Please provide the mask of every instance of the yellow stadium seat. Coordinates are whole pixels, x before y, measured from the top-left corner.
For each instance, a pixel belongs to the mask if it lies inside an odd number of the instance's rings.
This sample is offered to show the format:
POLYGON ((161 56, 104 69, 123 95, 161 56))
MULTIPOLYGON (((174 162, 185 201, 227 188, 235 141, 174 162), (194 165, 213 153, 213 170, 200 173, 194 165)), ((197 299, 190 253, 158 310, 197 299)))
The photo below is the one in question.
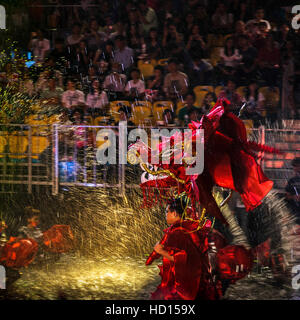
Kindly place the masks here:
POLYGON ((5 136, 0 135, 0 158, 4 158, 6 156, 3 153, 5 152, 5 148, 7 144, 7 141, 5 136))
POLYGON ((148 107, 141 106, 139 107, 135 107, 132 111, 132 121, 137 125, 142 125, 148 123, 149 123, 149 119, 151 119, 152 115, 152 109, 148 107))
POLYGON ((55 124, 60 122, 59 115, 53 115, 48 118, 48 122, 50 125, 55 124))
POLYGON ((31 115, 26 117, 25 119, 25 123, 32 126, 32 134, 48 134, 50 129, 52 129, 48 126, 52 123, 49 122, 49 118, 44 115, 34 114, 36 115, 31 115))
POLYGON ((9 153, 9 158, 16 159, 22 159, 27 158, 27 154, 26 152, 28 145, 28 141, 27 137, 22 135, 19 135, 16 133, 14 134, 9 135, 8 139, 9 153))
POLYGON ((154 68, 158 63, 156 59, 151 59, 150 63, 151 63, 154 68))
POLYGON ((177 104, 176 114, 178 115, 178 114, 181 109, 185 107, 186 103, 185 101, 179 101, 177 104))
POLYGON ((223 86, 219 86, 215 87, 215 94, 217 98, 218 98, 220 94, 224 89, 225 91, 225 87, 223 86))
POLYGON ((218 63, 220 59, 220 51, 221 47, 213 47, 211 50, 210 58, 211 64, 215 67, 218 63))
POLYGON ((122 107, 124 106, 129 107, 131 106, 129 101, 123 100, 117 100, 119 101, 114 101, 110 102, 110 108, 109 112, 111 116, 116 122, 119 121, 119 114, 118 110, 122 107))
POLYGON ((202 105, 203 100, 206 95, 209 92, 205 90, 201 90, 203 91, 199 91, 195 92, 196 99, 195 102, 195 106, 201 107, 202 105))
POLYGON ((151 109, 152 107, 152 103, 148 101, 136 101, 131 104, 132 109, 136 108, 143 107, 151 109))
POLYGON ((158 60, 157 64, 161 66, 166 66, 168 64, 169 58, 164 58, 166 59, 162 59, 158 60))
POLYGON ((100 116, 96 117, 93 121, 93 125, 96 126, 101 126, 107 124, 109 120, 109 118, 105 116, 100 116))
POLYGON ((38 159, 40 154, 42 154, 49 145, 49 141, 47 137, 39 136, 32 136, 32 159, 38 159))
POLYGON ((154 66, 150 63, 146 63, 141 60, 139 60, 138 63, 138 67, 140 71, 144 78, 148 78, 152 76, 154 71, 154 66))
POLYGON ((198 85, 200 86, 195 86, 193 89, 195 93, 198 91, 204 91, 202 90, 206 91, 205 90, 209 92, 213 92, 212 93, 214 92, 214 88, 213 86, 205 85, 198 85))
POLYGON ((243 120, 243 122, 245 125, 247 133, 248 138, 251 132, 253 127, 254 127, 253 120, 249 119, 245 119, 247 120, 243 120))
POLYGON ((85 116, 84 119, 86 123, 86 125, 94 125, 94 120, 92 116, 85 116))
POLYGON ((174 106, 172 102, 170 101, 158 101, 153 104, 153 115, 155 122, 163 120, 163 114, 164 110, 170 109, 173 113, 174 111, 174 106))

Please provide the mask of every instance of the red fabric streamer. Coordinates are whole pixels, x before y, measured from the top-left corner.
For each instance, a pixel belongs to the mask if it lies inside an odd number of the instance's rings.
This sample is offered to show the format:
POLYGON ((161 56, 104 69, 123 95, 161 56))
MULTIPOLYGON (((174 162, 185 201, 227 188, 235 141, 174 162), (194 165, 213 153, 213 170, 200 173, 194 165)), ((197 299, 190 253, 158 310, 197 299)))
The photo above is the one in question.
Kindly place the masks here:
POLYGON ((48 230, 43 233, 43 242, 47 250, 51 252, 58 253, 62 253, 67 252, 73 248, 74 244, 74 237, 71 230, 70 226, 66 225, 54 225, 48 230))
POLYGON ((19 239, 15 237, 11 237, 6 243, 1 252, 1 256, 0 261, 4 266, 14 268, 19 268, 28 266, 35 258, 38 250, 38 245, 36 241, 32 239, 19 239))

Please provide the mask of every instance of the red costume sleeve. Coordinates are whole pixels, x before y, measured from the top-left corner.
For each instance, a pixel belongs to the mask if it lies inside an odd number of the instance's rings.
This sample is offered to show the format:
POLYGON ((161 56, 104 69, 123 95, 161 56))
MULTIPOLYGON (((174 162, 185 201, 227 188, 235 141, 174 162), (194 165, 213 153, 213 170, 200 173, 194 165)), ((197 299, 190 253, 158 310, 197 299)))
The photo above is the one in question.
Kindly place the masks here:
POLYGON ((208 248, 208 241, 205 233, 199 236, 199 232, 194 232, 193 234, 194 240, 192 240, 189 228, 185 228, 191 224, 189 222, 185 222, 183 226, 178 226, 170 230, 165 241, 164 247, 174 258, 174 263, 164 258, 161 270, 162 281, 161 283, 152 297, 154 298, 170 300, 176 299, 193 300, 199 297, 199 292, 201 292, 203 299, 215 299, 215 289, 210 281, 208 257, 206 252, 208 248))

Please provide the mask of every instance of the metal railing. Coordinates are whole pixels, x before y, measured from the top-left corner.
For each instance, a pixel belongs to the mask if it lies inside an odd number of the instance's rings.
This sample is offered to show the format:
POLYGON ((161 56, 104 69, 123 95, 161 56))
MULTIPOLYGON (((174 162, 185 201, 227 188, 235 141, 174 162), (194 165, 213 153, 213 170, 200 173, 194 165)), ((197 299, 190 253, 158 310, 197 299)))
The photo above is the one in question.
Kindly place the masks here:
MULTIPOLYGON (((28 192, 32 194, 34 186, 46 186, 52 188, 52 194, 57 195, 62 188, 72 186, 102 188, 118 188, 121 195, 125 193, 125 188, 137 187, 140 182, 141 170, 138 166, 119 164, 99 164, 96 158, 97 150, 102 146, 97 145, 97 132, 102 129, 112 129, 118 133, 119 127, 107 126, 87 126, 61 125, 57 124, 51 125, 26 125, 0 125, 0 186, 7 185, 22 185, 26 187, 28 192)), ((275 188, 281 189, 292 174, 290 162, 294 156, 300 156, 300 130, 290 129, 268 129, 261 127, 257 129, 252 129, 250 134, 257 142, 277 147, 278 144, 285 144, 286 148, 284 155, 261 155, 265 160, 261 162, 265 172, 275 183, 275 188), (272 168, 272 163, 277 164, 272 168)), ((166 129, 177 129, 172 127, 166 127, 166 129)))

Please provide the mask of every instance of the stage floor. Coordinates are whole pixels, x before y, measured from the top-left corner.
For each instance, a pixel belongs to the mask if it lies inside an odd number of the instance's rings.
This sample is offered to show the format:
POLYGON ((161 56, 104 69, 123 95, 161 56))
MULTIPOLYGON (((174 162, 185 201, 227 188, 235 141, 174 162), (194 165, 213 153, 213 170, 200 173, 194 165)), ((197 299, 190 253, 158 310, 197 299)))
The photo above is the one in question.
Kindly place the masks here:
MULTIPOLYGON (((58 299, 87 300, 93 299, 98 300, 145 300, 149 299, 150 293, 155 291, 156 287, 160 282, 159 270, 157 266, 159 261, 150 266, 146 267, 144 263, 145 259, 128 257, 123 259, 98 257, 94 259, 84 257, 73 254, 65 254, 57 261, 53 263, 32 265, 21 270, 21 277, 10 286, 6 292, 0 292, 0 297, 5 299, 28 299, 32 300, 49 299, 54 300, 58 299)), ((290 299, 293 292, 289 286, 278 286, 272 276, 271 272, 264 271, 259 273, 254 269, 252 273, 247 277, 230 286, 226 293, 225 299, 232 300, 246 299, 247 300, 267 300, 290 299)))

